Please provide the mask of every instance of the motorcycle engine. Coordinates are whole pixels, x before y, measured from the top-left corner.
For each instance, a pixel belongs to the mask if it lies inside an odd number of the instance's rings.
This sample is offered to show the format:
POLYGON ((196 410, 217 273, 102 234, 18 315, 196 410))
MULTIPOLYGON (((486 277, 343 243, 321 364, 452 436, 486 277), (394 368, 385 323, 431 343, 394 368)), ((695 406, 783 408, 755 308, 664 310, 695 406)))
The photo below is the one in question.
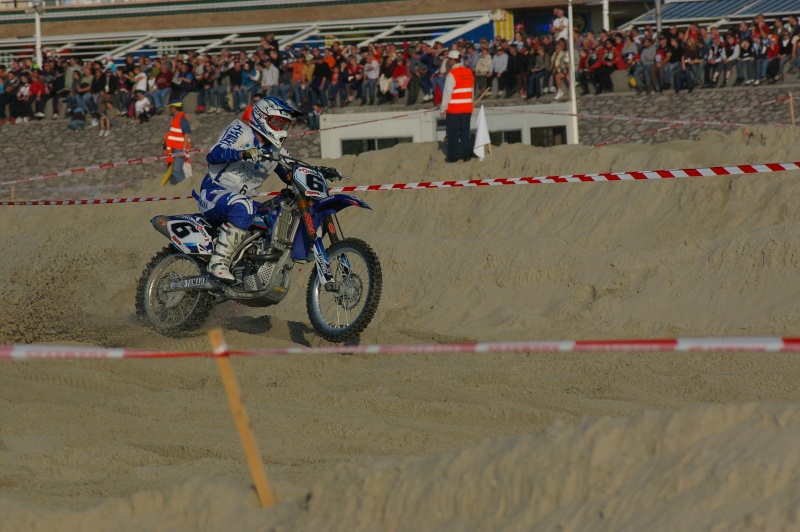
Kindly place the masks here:
MULTIPOLYGON (((252 300, 253 304, 269 305, 278 303, 284 298, 288 291, 290 285, 292 268, 293 264, 289 253, 285 253, 277 262, 257 261, 249 261, 245 264, 242 279, 246 292, 255 296, 252 300)), ((246 301, 241 301, 246 304, 246 301)))

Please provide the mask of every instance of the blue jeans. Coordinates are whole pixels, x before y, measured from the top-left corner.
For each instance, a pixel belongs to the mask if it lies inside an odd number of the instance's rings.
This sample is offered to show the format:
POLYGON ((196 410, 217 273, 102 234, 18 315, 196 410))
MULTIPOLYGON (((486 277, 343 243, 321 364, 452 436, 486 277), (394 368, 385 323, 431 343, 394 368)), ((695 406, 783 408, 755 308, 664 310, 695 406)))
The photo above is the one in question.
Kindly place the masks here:
POLYGON ((294 86, 294 94, 295 100, 294 102, 296 106, 301 105, 308 97, 309 90, 308 86, 304 86, 299 83, 294 86))
POLYGON ((527 96, 529 98, 534 96, 537 97, 541 96, 542 92, 542 82, 544 77, 547 72, 544 69, 537 72, 531 74, 528 79, 527 96))
POLYGON ((738 62, 737 67, 737 79, 741 79, 747 81, 752 81, 756 79, 755 76, 756 65, 754 60, 743 60, 738 62))
POLYGON ((217 94, 214 88, 204 89, 198 90, 197 105, 198 107, 202 107, 213 108, 218 106, 216 104, 217 100, 217 94))
POLYGON ((185 173, 184 175, 183 165, 185 161, 185 156, 173 156, 173 162, 172 171, 169 180, 170 184, 174 185, 179 183, 185 179, 185 173))
POLYGON ((320 121, 319 114, 311 112, 307 114, 308 126, 310 130, 320 130, 320 121))
POLYGON ((374 101, 375 92, 378 79, 377 78, 373 79, 367 78, 362 86, 361 96, 363 100, 367 100, 367 95, 370 101, 374 101))
POLYGON ((686 71, 687 81, 689 88, 693 88, 694 86, 702 84, 701 71, 701 63, 687 65, 686 71))
POLYGON ((215 96, 215 101, 219 104, 215 107, 221 108, 220 109, 224 108, 227 104, 228 86, 224 85, 219 85, 212 89, 215 96))
POLYGON ((326 108, 328 104, 327 99, 327 93, 328 85, 320 89, 321 83, 321 79, 313 79, 310 88, 310 93, 311 101, 312 105, 318 104, 326 108))
POLYGON ((80 96, 80 100, 82 103, 85 110, 92 113, 97 113, 98 111, 97 105, 93 95, 89 91, 80 96))
POLYGON ((426 75, 422 76, 420 83, 423 93, 428 96, 433 96, 433 85, 430 77, 426 75))
MULTIPOLYGON (((289 95, 291 91, 292 93, 292 88, 290 84, 281 84, 279 87, 280 97, 285 101, 289 101, 289 95)), ((297 102, 292 102, 296 104, 297 106, 297 102)))
POLYGON ((343 105, 347 102, 346 83, 340 80, 335 85, 333 84, 329 85, 329 96, 333 104, 336 104, 337 94, 340 99, 340 104, 343 105))
POLYGON ((643 89, 650 88, 654 88, 653 85, 651 73, 651 68, 640 63, 636 65, 634 72, 634 77, 637 83, 637 87, 643 89))
POLYGON ((766 78, 766 74, 768 63, 768 58, 761 58, 756 60, 756 75, 757 79, 766 78))
POLYGON ((261 87, 260 84, 254 83, 245 87, 244 88, 246 96, 244 103, 249 104, 252 100, 253 96, 260 91, 261 87))
POLYGON ((153 105, 156 109, 160 109, 164 107, 170 97, 172 90, 169 86, 165 88, 159 89, 154 90, 152 94, 153 100, 153 105))
POLYGON ((233 96, 233 102, 234 112, 238 111, 242 105, 242 104, 247 105, 248 102, 247 89, 243 87, 239 87, 237 90, 232 87, 231 92, 233 96))
POLYGON ((668 62, 663 67, 663 80, 664 84, 673 84, 673 77, 675 72, 680 70, 680 63, 674 62, 676 63, 668 62))
MULTIPOLYGON (((441 93, 444 94, 444 87, 446 79, 446 76, 438 76, 440 77, 435 77, 433 78, 433 82, 434 84, 439 86, 441 93)), ((502 84, 499 79, 498 82, 498 90, 503 90, 505 87, 502 86, 502 84)))

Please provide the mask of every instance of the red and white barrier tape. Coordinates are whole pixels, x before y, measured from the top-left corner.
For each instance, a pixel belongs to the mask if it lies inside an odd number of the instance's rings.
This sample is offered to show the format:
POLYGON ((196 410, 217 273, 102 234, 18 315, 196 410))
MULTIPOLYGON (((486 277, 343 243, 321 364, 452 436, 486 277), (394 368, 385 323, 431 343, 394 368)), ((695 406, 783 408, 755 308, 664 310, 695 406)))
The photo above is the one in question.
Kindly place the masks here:
POLYGON ((88 347, 15 344, 0 347, 0 360, 73 359, 101 358, 110 359, 123 359, 197 357, 206 357, 231 355, 250 356, 314 355, 327 354, 436 354, 481 353, 579 352, 637 352, 641 351, 664 352, 772 352, 795 353, 800 352, 800 338, 766 337, 722 337, 718 338, 687 338, 644 340, 552 341, 496 342, 438 344, 332 346, 275 348, 255 350, 227 350, 218 354, 210 352, 168 352, 88 347))
MULTIPOLYGON (((387 191, 454 188, 489 186, 561 183, 575 183, 652 180, 769 173, 800 170, 800 162, 785 162, 751 165, 725 166, 669 170, 634 171, 592 174, 576 174, 555 176, 481 179, 450 181, 383 184, 333 187, 329 190, 333 193, 348 192, 387 191)), ((149 197, 76 200, 47 200, 0 202, 0 206, 40 206, 85 205, 134 203, 188 199, 193 196, 175 196, 173 197, 149 197)), ((258 194, 259 197, 278 196, 279 191, 258 194)))
MULTIPOLYGON (((161 155, 142 158, 135 158, 117 162, 106 163, 68 170, 55 173, 50 173, 37 176, 8 181, 0 182, 0 186, 21 183, 29 182, 58 177, 62 177, 90 172, 134 165, 153 162, 166 159, 168 155, 161 155)), ((206 149, 192 149, 186 153, 203 153, 209 151, 206 149)))

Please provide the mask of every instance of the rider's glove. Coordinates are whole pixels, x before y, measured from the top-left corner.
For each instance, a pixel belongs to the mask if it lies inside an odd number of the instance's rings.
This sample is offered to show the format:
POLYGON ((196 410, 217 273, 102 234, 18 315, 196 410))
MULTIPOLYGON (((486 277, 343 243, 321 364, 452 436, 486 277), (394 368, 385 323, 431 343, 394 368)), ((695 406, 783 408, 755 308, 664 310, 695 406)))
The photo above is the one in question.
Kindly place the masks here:
POLYGON ((316 167, 315 169, 322 174, 323 177, 328 180, 333 181, 342 179, 342 176, 337 169, 329 167, 316 167))
POLYGON ((242 160, 249 160, 258 161, 261 156, 261 151, 257 148, 253 148, 255 147, 243 150, 242 155, 242 160))

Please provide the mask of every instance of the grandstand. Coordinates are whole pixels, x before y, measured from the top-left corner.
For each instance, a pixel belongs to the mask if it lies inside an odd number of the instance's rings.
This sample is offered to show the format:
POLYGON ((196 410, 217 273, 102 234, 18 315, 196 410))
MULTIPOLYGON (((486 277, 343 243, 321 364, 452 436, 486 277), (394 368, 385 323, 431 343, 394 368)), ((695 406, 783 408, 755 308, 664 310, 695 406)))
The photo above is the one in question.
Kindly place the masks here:
MULTIPOLYGON (((662 25, 685 25, 691 23, 697 23, 719 27, 728 26, 744 21, 751 22, 755 16, 761 14, 768 18, 782 18, 800 13, 800 0, 679 0, 665 3, 661 11, 662 25)), ((654 9, 624 24, 623 29, 656 24, 656 10, 654 9)))
MULTIPOLYGON (((61 35, 43 35, 42 40, 43 49, 91 60, 101 60, 108 54, 116 59, 131 53, 138 55, 158 55, 189 51, 216 53, 223 48, 248 51, 258 47, 259 39, 266 33, 274 33, 281 45, 308 44, 312 46, 328 45, 334 40, 347 44, 365 45, 369 42, 381 40, 398 42, 421 40, 431 42, 438 40, 445 42, 464 36, 493 36, 495 23, 502 23, 506 16, 502 11, 471 11, 456 13, 317 21, 313 22, 293 22, 239 26, 220 26, 200 29, 196 28, 61 35)), ((3 57, 30 57, 34 54, 33 39, 0 38, 0 64, 5 63, 3 57)))
MULTIPOLYGON (((198 50, 213 52, 222 47, 247 50, 255 48, 261 35, 273 31, 280 43, 320 45, 336 40, 345 43, 360 44, 368 41, 397 42, 417 40, 446 42, 461 37, 476 40, 480 37, 498 35, 511 40, 516 23, 523 23, 528 34, 546 33, 555 6, 564 6, 564 1, 542 0, 497 0, 489 4, 484 0, 460 0, 457 12, 447 12, 448 5, 421 0, 230 0, 218 2, 195 0, 164 2, 105 0, 45 0, 41 20, 44 49, 88 59, 103 57, 109 53, 118 58, 127 53, 151 54, 198 50)), ((33 15, 28 7, 31 2, 0 0, 0 63, 8 63, 9 57, 30 57, 34 55, 35 32, 33 15)), ((601 29, 601 0, 575 0, 575 25, 580 29, 601 29)), ((618 25, 644 12, 648 4, 640 1, 610 0, 612 25, 618 25)))

